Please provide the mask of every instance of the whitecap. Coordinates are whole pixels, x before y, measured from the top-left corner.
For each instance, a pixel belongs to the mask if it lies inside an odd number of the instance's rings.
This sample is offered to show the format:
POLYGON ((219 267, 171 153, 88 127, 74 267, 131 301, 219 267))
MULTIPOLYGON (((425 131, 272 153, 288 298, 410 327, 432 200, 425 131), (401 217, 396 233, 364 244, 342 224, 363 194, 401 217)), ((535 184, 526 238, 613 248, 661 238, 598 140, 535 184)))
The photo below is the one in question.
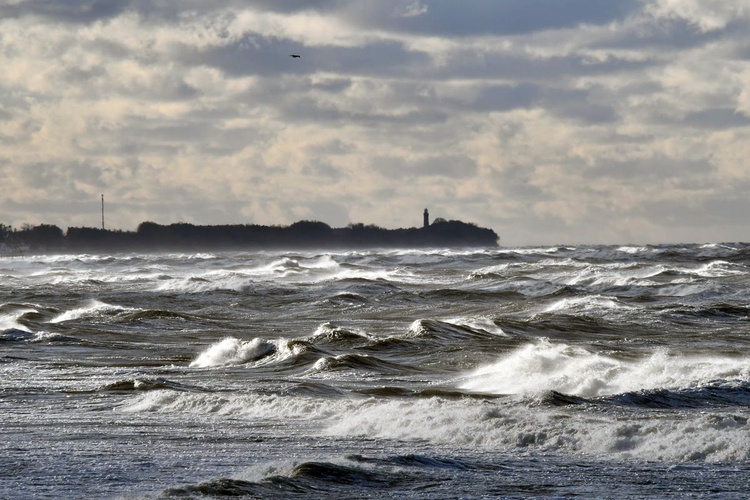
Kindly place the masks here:
POLYGON ((647 390, 664 389, 681 389, 705 385, 720 380, 737 380, 750 382, 750 358, 674 355, 665 350, 658 350, 646 357, 635 360, 623 360, 577 347, 564 344, 555 344, 545 341, 525 345, 507 354, 497 362, 481 368, 456 380, 460 389, 481 393, 513 395, 536 395, 555 391, 565 394, 586 397, 607 396, 647 390))
POLYGON ((597 295, 593 296, 570 298, 565 298, 555 302, 544 309, 544 313, 558 312, 569 313, 584 313, 592 310, 603 309, 627 309, 628 307, 619 303, 616 297, 609 297, 597 295))
POLYGON ((39 312, 35 309, 31 308, 20 308, 4 314, 0 314, 0 332, 14 330, 26 332, 32 332, 29 328, 21 324, 18 320, 26 314, 39 312))
POLYGON ((96 316, 107 312, 132 310, 121 306, 113 305, 94 299, 91 299, 85 306, 67 311, 50 320, 49 323, 58 323, 80 319, 86 317, 96 316))
POLYGON ((199 368, 224 366, 241 364, 256 360, 271 353, 276 350, 276 344, 256 338, 248 342, 232 337, 228 337, 211 346, 199 354, 197 358, 191 362, 189 366, 199 368))

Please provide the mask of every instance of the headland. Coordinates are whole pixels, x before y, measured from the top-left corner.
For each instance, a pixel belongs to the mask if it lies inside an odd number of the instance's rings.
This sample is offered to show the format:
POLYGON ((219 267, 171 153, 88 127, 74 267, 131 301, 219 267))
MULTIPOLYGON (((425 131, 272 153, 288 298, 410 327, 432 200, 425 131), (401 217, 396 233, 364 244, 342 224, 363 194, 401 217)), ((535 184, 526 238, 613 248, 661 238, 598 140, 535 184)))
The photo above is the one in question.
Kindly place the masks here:
POLYGON ((70 227, 65 232, 57 226, 45 224, 34 226, 27 225, 18 230, 0 224, 0 245, 8 252, 28 251, 55 252, 116 252, 139 251, 262 250, 400 248, 443 248, 498 247, 499 237, 493 230, 462 221, 438 219, 429 224, 425 213, 425 224, 421 227, 390 229, 359 223, 340 228, 333 228, 323 222, 303 220, 287 226, 271 226, 248 224, 224 225, 196 225, 187 223, 159 224, 152 222, 142 222, 135 231, 114 230, 86 227, 70 227))

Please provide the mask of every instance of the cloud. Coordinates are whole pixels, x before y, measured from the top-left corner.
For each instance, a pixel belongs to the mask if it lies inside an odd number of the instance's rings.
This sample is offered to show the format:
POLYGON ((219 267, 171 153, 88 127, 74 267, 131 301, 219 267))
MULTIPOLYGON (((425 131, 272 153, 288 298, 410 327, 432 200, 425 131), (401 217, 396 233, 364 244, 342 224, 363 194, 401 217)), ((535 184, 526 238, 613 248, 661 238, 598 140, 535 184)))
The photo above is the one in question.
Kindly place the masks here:
POLYGON ((399 157, 381 156, 374 158, 372 163, 374 169, 389 178, 406 179, 425 176, 435 176, 451 178, 461 178, 472 177, 476 172, 476 163, 471 158, 461 155, 453 155, 449 156, 441 156, 427 157, 408 160, 399 157))
POLYGON ((19 0, 21 1, 7 3, 0 7, 0 17, 5 18, 32 16, 39 16, 53 20, 78 24, 84 24, 113 18, 127 11, 130 7, 131 2, 127 0, 89 0, 85 1, 77 0, 19 0))
POLYGON ((739 127, 746 127, 750 126, 750 117, 733 109, 721 108, 715 109, 703 109, 699 111, 688 113, 682 121, 685 125, 702 129, 733 129, 739 127))
POLYGON ((358 221, 392 227, 419 225, 425 205, 435 217, 460 218, 495 228, 507 243, 743 240, 742 218, 729 212, 746 209, 742 194, 750 175, 744 166, 750 151, 750 110, 747 30, 750 24, 750 9, 741 3, 698 0, 478 0, 467 3, 444 0, 234 0, 167 2, 152 0, 17 0, 0 4, 0 171, 5 192, 0 204, 5 224, 42 223, 97 226, 99 195, 105 193, 111 227, 134 228, 144 220, 168 222, 286 224, 305 217, 337 225, 358 221))
POLYGON ((417 17, 426 14, 429 10, 428 6, 418 1, 414 1, 406 6, 397 10, 397 15, 401 17, 417 17))
POLYGON ((471 4, 457 5, 451 0, 434 0, 420 3, 389 0, 377 1, 355 1, 344 11, 347 19, 364 27, 390 30, 400 32, 434 36, 460 37, 465 36, 512 35, 575 27, 588 24, 607 24, 621 20, 640 6, 639 0, 618 0, 607 2, 592 0, 473 0, 471 4), (403 12, 413 12, 420 15, 392 16, 395 7, 403 12))

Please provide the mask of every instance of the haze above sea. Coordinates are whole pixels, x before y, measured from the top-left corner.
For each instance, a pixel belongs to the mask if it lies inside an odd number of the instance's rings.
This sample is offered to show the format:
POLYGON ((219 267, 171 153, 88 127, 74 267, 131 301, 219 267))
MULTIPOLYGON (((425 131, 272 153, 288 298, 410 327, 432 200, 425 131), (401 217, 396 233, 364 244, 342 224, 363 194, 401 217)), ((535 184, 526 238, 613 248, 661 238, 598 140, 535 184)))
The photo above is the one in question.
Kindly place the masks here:
POLYGON ((213 498, 220 497, 379 498, 583 497, 740 498, 746 495, 750 456, 750 245, 736 243, 638 246, 575 246, 466 249, 206 253, 35 255, 0 258, 0 498, 213 498))

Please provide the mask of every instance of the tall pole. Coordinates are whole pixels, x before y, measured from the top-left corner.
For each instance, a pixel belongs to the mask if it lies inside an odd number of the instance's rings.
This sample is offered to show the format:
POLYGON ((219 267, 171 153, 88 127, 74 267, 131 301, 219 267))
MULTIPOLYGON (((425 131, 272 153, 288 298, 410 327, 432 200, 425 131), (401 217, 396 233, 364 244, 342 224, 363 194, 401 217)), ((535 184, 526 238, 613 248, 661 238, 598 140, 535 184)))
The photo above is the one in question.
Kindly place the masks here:
POLYGON ((104 196, 102 193, 101 198, 101 203, 102 221, 102 230, 106 229, 105 228, 104 215, 104 196))

